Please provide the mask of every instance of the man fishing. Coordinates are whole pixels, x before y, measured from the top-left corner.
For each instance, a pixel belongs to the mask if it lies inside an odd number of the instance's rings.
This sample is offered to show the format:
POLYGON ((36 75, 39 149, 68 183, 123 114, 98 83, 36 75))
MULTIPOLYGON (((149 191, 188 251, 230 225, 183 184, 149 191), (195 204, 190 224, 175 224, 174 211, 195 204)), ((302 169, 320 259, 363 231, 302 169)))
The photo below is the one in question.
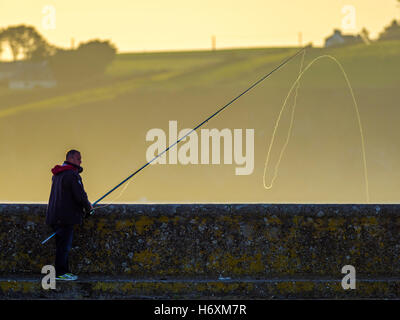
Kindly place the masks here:
MULTIPOLYGON (((52 192, 51 192, 46 222, 51 225, 58 224, 58 215, 65 217, 68 217, 68 221, 75 217, 75 219, 80 221, 82 214, 82 207, 85 208, 86 215, 93 214, 94 210, 92 206, 88 201, 79 174, 83 170, 80 166, 81 160, 80 153, 74 149, 67 153, 67 161, 64 162, 63 166, 57 166, 52 170, 54 175, 53 180, 52 192), (70 187, 68 192, 70 201, 74 198, 79 200, 74 200, 74 208, 67 212, 65 208, 59 202, 63 203, 68 200, 60 200, 56 203, 52 198, 61 197, 60 187, 54 187, 55 177, 58 176, 61 167, 62 172, 69 172, 67 179, 71 185, 71 179, 74 183, 75 189, 70 187), (74 167, 70 169, 62 168, 67 165, 71 165, 74 167), (56 216, 56 211, 62 212, 56 216), (72 212, 78 212, 77 214, 73 215, 72 212), (73 174, 68 170, 74 170, 73 174), (77 169, 79 173, 75 173, 77 169), (54 197, 53 194, 53 188, 54 190, 54 197), (70 190, 76 190, 73 192, 70 190)), ((292 59, 302 52, 306 47, 303 48, 285 60, 271 71, 253 84, 240 94, 196 126, 182 137, 156 156, 126 178, 93 203, 95 205, 106 197, 123 184, 145 168, 150 164, 192 133, 216 116, 238 99, 267 78, 273 73, 289 62, 292 59)), ((58 235, 58 231, 57 231, 41 242, 43 244, 50 240, 54 235, 58 235)), ((67 222, 69 225, 81 222, 67 222)), ((71 242, 72 240, 72 230, 71 233, 71 242)), ((57 185, 61 185, 59 181, 57 185)), ((62 256, 60 252, 60 257, 62 256)))
POLYGON ((79 174, 83 171, 81 165, 81 155, 79 151, 75 150, 70 150, 66 155, 66 160, 61 166, 57 165, 51 170, 53 174, 51 191, 46 216, 46 224, 50 225, 56 233, 56 256, 55 261, 56 279, 70 281, 79 278, 70 272, 68 258, 69 252, 72 246, 73 230, 75 224, 81 224, 84 217, 88 215, 93 210, 83 186, 82 180, 79 174))

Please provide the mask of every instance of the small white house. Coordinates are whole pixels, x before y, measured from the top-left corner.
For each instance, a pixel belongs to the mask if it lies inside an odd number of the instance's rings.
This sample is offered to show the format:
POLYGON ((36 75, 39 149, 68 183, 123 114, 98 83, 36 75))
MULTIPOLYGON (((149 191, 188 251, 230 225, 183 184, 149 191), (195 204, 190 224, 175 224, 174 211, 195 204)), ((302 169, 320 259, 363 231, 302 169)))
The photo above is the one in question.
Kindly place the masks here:
POLYGON ((352 44, 356 43, 363 42, 362 38, 358 35, 354 36, 355 35, 346 35, 342 34, 340 30, 336 29, 335 28, 333 35, 325 39, 325 47, 329 47, 336 46, 352 44))
POLYGON ((16 62, 8 62, 0 63, 0 82, 7 84, 10 89, 32 89, 36 87, 46 88, 50 88, 55 87, 57 83, 53 76, 49 66, 46 61, 40 62, 36 62, 18 61, 16 62))
POLYGON ((46 61, 43 62, 33 63, 28 62, 20 63, 17 69, 13 75, 9 79, 9 89, 32 89, 36 87, 47 88, 51 88, 56 86, 57 84, 56 80, 53 77, 50 69, 46 61))

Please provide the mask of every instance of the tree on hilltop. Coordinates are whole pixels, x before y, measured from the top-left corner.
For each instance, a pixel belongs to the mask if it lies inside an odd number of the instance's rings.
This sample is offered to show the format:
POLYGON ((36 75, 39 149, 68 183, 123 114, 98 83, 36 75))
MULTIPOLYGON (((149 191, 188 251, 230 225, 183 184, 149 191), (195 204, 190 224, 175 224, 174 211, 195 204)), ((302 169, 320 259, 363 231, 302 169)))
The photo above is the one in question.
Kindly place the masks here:
POLYGON ((398 22, 394 19, 391 24, 385 28, 383 32, 381 32, 379 36, 379 40, 396 40, 400 39, 400 26, 398 22))
POLYGON ((96 39, 80 44, 76 50, 70 50, 58 49, 55 55, 51 57, 50 62, 53 71, 58 80, 67 82, 76 81, 76 79, 87 78, 104 73, 105 70, 115 57, 117 50, 115 46, 108 41, 101 41, 96 39))
POLYGON ((9 46, 14 61, 16 61, 21 54, 23 59, 30 60, 37 60, 46 58, 51 55, 54 50, 54 47, 47 43, 47 41, 38 33, 34 27, 22 25, 16 26, 10 26, 7 28, 2 30, 0 34, 0 42, 9 46))

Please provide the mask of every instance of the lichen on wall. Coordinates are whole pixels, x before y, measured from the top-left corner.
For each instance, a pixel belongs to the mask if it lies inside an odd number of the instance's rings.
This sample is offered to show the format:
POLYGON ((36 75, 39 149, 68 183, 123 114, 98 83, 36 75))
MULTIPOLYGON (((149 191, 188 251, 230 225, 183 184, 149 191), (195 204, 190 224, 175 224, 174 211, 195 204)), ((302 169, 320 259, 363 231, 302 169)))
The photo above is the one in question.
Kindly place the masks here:
MULTIPOLYGON (((381 276, 400 274, 399 254, 400 244, 399 228, 400 224, 399 205, 277 204, 174 204, 124 205, 113 205, 97 210, 95 215, 76 227, 70 259, 73 272, 114 275, 118 274, 150 277, 158 276, 201 277, 262 277, 303 275, 341 276, 341 268, 347 264, 355 265, 358 274, 381 276)), ((3 274, 40 273, 42 266, 54 263, 55 244, 53 239, 44 245, 40 242, 53 232, 45 223, 46 204, 0 204, 0 269, 3 274)))

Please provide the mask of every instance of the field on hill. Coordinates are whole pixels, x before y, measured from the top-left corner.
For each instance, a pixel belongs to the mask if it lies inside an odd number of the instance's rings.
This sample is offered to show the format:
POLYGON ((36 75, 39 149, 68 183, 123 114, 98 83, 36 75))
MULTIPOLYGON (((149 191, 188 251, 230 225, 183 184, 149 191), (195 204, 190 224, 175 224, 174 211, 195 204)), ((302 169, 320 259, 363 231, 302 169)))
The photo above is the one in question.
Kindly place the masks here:
MULTIPOLYGON (((118 189, 103 202, 241 202, 366 203, 369 195, 369 203, 391 203, 400 201, 400 154, 398 144, 400 140, 399 122, 400 118, 400 42, 382 42, 369 45, 357 45, 333 49, 309 48, 305 52, 303 69, 317 56, 328 55, 335 57, 343 67, 350 82, 358 105, 365 145, 366 177, 363 164, 363 152, 357 114, 349 87, 339 66, 330 58, 318 59, 306 72, 300 82, 292 130, 271 189, 265 189, 263 183, 264 168, 275 125, 287 94, 298 76, 302 58, 301 54, 238 100, 202 128, 254 129, 254 171, 248 175, 235 175, 235 168, 243 166, 236 164, 216 164, 170 164, 149 166, 133 178, 120 198, 118 189)), ((266 74, 287 57, 295 53, 299 48, 260 48, 212 51, 119 54, 103 77, 84 81, 77 79, 75 83, 50 89, 18 91, 0 87, 0 201, 39 202, 48 200, 51 182, 51 168, 64 160, 66 151, 72 148, 82 151, 83 180, 90 200, 94 201, 146 162, 146 150, 153 143, 145 139, 148 131, 155 128, 163 129, 168 135, 169 121, 177 120, 178 130, 194 127, 266 74)), ((287 137, 294 99, 292 95, 289 99, 277 129, 267 168, 266 180, 269 185, 287 137)))

